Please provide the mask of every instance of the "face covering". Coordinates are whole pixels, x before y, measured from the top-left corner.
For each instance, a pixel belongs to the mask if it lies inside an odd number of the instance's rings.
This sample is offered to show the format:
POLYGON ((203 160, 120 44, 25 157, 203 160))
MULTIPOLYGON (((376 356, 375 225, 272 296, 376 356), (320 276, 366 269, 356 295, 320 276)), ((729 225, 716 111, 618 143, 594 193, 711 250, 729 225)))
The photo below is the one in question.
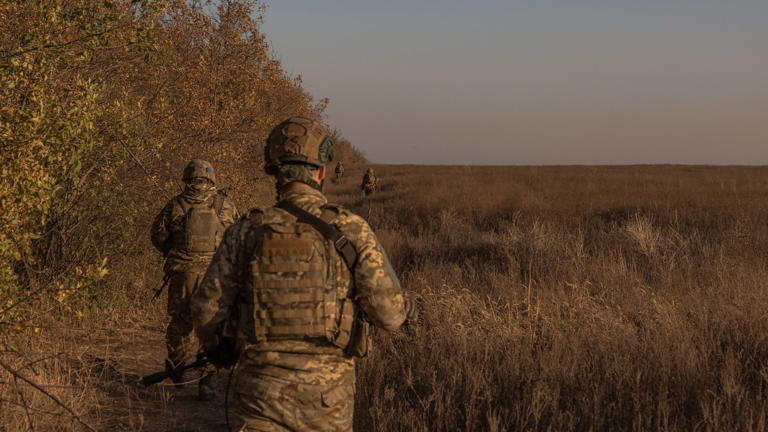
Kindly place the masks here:
POLYGON ((210 180, 203 178, 193 178, 191 181, 187 182, 183 194, 184 197, 193 201, 201 202, 207 200, 215 191, 215 186, 210 180))

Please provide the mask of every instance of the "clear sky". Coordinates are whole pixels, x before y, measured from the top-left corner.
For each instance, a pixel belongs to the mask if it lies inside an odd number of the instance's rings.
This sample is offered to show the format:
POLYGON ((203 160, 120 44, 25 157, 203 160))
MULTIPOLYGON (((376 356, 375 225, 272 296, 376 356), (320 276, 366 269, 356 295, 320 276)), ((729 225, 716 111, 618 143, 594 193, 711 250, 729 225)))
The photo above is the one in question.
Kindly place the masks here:
POLYGON ((276 53, 289 73, 301 75, 307 88, 316 98, 329 97, 328 121, 375 162, 431 164, 618 164, 651 163, 768 164, 768 0, 480 0, 468 1, 446 0, 269 0, 264 29, 276 53))

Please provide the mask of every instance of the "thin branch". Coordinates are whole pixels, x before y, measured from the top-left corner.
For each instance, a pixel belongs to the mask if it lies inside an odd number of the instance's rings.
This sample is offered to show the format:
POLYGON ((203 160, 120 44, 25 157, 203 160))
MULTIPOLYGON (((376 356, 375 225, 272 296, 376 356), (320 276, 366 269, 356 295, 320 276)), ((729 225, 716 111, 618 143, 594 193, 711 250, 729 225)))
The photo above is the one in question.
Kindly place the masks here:
POLYGON ((29 425, 30 429, 34 432, 35 430, 29 410, 27 403, 24 398, 23 392, 21 390, 18 385, 18 379, 14 376, 14 385, 19 395, 21 401, 21 405, 23 406, 29 425))
POLYGON ((0 317, 4 316, 8 312, 20 305, 32 299, 45 290, 46 286, 41 287, 37 288, 25 297, 17 301, 11 305, 1 311, 0 312, 0 317))
MULTIPOLYGON (((38 413, 52 416, 59 417, 63 416, 64 414, 60 412, 53 412, 37 409, 33 407, 27 407, 32 411, 38 413)), ((0 402, 1 402, 21 407, 23 407, 23 405, 15 401, 0 398, 0 402)))
POLYGON ((16 378, 17 378, 25 382, 52 400, 67 411, 74 419, 88 430, 94 432, 98 431, 80 418, 72 409, 65 404, 57 397, 47 391, 37 384, 23 376, 2 361, 0 361, 0 366, 16 378))
MULTIPOLYGON (((21 371, 31 367, 38 363, 40 363, 60 356, 66 353, 64 352, 58 352, 60 353, 48 356, 35 360, 29 362, 21 367, 18 371, 21 371)), ((34 373, 34 368, 33 371, 34 373)))
POLYGON ((143 170, 148 178, 153 182, 160 192, 164 193, 166 192, 156 181, 151 175, 147 168, 144 165, 134 154, 125 143, 122 139, 117 139, 132 158, 143 170))

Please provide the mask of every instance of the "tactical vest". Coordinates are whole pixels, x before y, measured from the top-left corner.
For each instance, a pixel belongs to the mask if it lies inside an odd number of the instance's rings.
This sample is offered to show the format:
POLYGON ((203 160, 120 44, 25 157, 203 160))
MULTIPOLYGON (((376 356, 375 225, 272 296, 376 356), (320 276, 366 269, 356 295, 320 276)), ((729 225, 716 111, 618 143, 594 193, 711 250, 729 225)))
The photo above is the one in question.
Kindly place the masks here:
POLYGON ((182 198, 177 200, 184 214, 183 219, 183 230, 173 233, 172 247, 189 255, 213 255, 223 236, 225 229, 219 216, 221 212, 224 198, 220 194, 215 194, 213 199, 200 203, 190 203, 182 198))
MULTIPOLYGON (((351 276, 346 264, 330 241, 309 223, 297 222, 291 223, 258 224, 256 233, 261 239, 250 261, 250 284, 252 288, 244 300, 249 307, 245 310, 252 325, 245 325, 253 331, 247 337, 250 343, 292 339, 323 339, 341 348, 347 348, 355 314, 353 300, 348 297, 351 285, 351 276)), ((325 209, 321 218, 326 224, 335 216, 335 210, 325 209)))

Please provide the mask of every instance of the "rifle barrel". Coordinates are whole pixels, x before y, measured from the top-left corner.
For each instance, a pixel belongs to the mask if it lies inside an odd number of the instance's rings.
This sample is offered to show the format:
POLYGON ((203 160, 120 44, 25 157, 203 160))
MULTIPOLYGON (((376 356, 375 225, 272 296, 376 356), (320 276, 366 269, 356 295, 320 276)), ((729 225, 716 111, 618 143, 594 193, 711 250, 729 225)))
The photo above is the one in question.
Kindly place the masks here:
POLYGON ((167 370, 158 372, 142 377, 141 382, 144 386, 149 386, 155 384, 164 380, 170 377, 175 374, 179 374, 189 369, 194 369, 202 367, 208 364, 208 360, 204 358, 203 359, 199 359, 192 363, 178 367, 172 370, 167 370))

